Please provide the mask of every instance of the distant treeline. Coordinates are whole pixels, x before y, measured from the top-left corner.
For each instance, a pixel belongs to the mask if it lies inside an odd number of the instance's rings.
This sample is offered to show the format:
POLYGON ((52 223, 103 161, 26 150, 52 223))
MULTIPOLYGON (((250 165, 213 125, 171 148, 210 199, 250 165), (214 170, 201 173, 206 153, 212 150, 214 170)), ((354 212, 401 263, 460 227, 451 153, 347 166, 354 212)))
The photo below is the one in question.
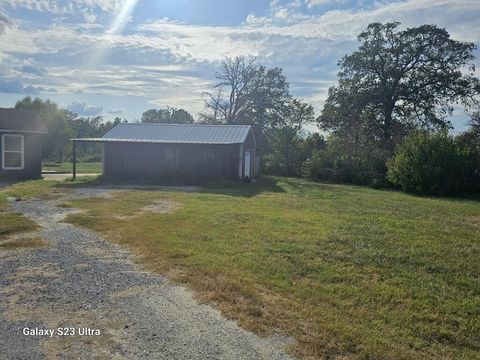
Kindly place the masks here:
MULTIPOLYGON (((74 113, 64 109, 59 108, 57 104, 49 100, 43 100, 39 98, 32 99, 28 96, 16 103, 15 107, 29 109, 37 111, 40 115, 48 130, 48 134, 44 138, 42 150, 42 158, 44 162, 55 162, 60 163, 71 160, 71 143, 68 139, 75 138, 82 138, 101 137, 112 128, 123 120, 116 118, 113 122, 109 121, 103 121, 102 116, 90 117, 81 117, 74 113)), ((97 144, 79 144, 80 161, 101 161, 101 147, 97 144)))

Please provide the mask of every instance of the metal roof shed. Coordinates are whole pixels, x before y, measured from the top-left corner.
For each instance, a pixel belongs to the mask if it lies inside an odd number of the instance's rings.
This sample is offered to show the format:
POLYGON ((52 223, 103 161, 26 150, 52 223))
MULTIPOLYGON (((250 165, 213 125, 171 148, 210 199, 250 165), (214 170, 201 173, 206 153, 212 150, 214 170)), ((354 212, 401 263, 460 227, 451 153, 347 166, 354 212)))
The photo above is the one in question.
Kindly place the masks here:
POLYGON ((99 142, 103 144, 103 171, 105 176, 119 178, 156 179, 171 183, 194 183, 203 182, 220 178, 238 179, 246 178, 253 180, 255 172, 255 141, 251 126, 247 125, 219 125, 185 124, 122 123, 118 125, 101 138, 85 138, 73 139, 74 159, 76 156, 75 143, 80 141, 99 142))

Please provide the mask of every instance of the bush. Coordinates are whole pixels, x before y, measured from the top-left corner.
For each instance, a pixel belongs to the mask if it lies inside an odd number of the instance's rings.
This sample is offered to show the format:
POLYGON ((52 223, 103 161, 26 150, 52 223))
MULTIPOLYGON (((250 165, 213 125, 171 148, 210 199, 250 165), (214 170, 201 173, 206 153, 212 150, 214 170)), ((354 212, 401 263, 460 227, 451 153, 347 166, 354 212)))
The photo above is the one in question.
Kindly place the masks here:
POLYGON ((314 150, 311 157, 302 164, 302 176, 310 179, 314 179, 340 183, 351 183, 361 185, 367 185, 375 187, 386 187, 385 177, 386 177, 385 155, 381 150, 371 147, 367 150, 361 149, 362 151, 357 150, 355 153, 348 153, 334 144, 322 150, 314 150))
POLYGON ((474 176, 475 171, 473 157, 470 150, 452 137, 445 131, 430 133, 417 131, 411 134, 403 143, 399 145, 393 158, 387 162, 388 172, 388 180, 395 185, 406 191, 419 194, 428 194, 441 195, 465 193, 475 191, 474 176))

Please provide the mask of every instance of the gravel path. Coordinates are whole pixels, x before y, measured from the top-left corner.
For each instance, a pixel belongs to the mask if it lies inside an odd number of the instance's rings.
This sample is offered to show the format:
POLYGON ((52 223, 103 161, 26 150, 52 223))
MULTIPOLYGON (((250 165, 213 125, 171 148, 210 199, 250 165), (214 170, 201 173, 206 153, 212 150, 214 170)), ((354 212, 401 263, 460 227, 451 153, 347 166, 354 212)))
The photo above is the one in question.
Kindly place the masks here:
MULTIPOLYGON (((44 180, 52 180, 61 181, 73 178, 71 173, 42 173, 42 176, 44 180)), ((97 173, 77 173, 76 177, 89 176, 98 176, 102 174, 97 173)))
POLYGON ((0 252, 0 353, 2 359, 42 359, 46 358, 67 359, 77 358, 100 359, 136 359, 140 358, 167 359, 289 359, 281 348, 287 341, 283 338, 261 338, 238 327, 234 322, 226 320, 218 311, 208 306, 198 304, 184 287, 170 285, 164 277, 149 274, 133 263, 130 254, 118 246, 105 242, 96 234, 59 221, 72 210, 58 207, 51 201, 37 200, 11 202, 12 211, 21 212, 41 225, 43 229, 34 235, 48 240, 49 245, 43 248, 0 252), (75 328, 76 334, 72 336, 60 336, 57 331, 53 336, 25 336, 22 332, 26 328, 55 329, 62 327, 75 328), (100 335, 78 335, 79 328, 99 329, 100 335))

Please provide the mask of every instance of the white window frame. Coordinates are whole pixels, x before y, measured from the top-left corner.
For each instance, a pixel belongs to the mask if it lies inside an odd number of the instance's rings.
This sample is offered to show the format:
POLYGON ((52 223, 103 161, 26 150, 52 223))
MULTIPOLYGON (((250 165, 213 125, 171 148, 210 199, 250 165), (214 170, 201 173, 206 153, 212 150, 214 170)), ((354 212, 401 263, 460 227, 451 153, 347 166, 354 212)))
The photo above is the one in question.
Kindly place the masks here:
POLYGON ((204 163, 207 164, 214 164, 215 162, 215 155, 214 151, 210 151, 206 150, 204 153, 204 163), (207 155, 211 155, 211 161, 207 161, 207 155))
POLYGON ((2 169, 5 170, 23 170, 24 168, 24 136, 19 134, 2 134, 2 165, 2 169), (21 153, 21 166, 19 167, 9 167, 5 166, 5 154, 8 153, 21 153), (6 150, 5 147, 5 138, 9 138, 7 137, 16 137, 21 139, 21 150, 19 151, 6 150))

